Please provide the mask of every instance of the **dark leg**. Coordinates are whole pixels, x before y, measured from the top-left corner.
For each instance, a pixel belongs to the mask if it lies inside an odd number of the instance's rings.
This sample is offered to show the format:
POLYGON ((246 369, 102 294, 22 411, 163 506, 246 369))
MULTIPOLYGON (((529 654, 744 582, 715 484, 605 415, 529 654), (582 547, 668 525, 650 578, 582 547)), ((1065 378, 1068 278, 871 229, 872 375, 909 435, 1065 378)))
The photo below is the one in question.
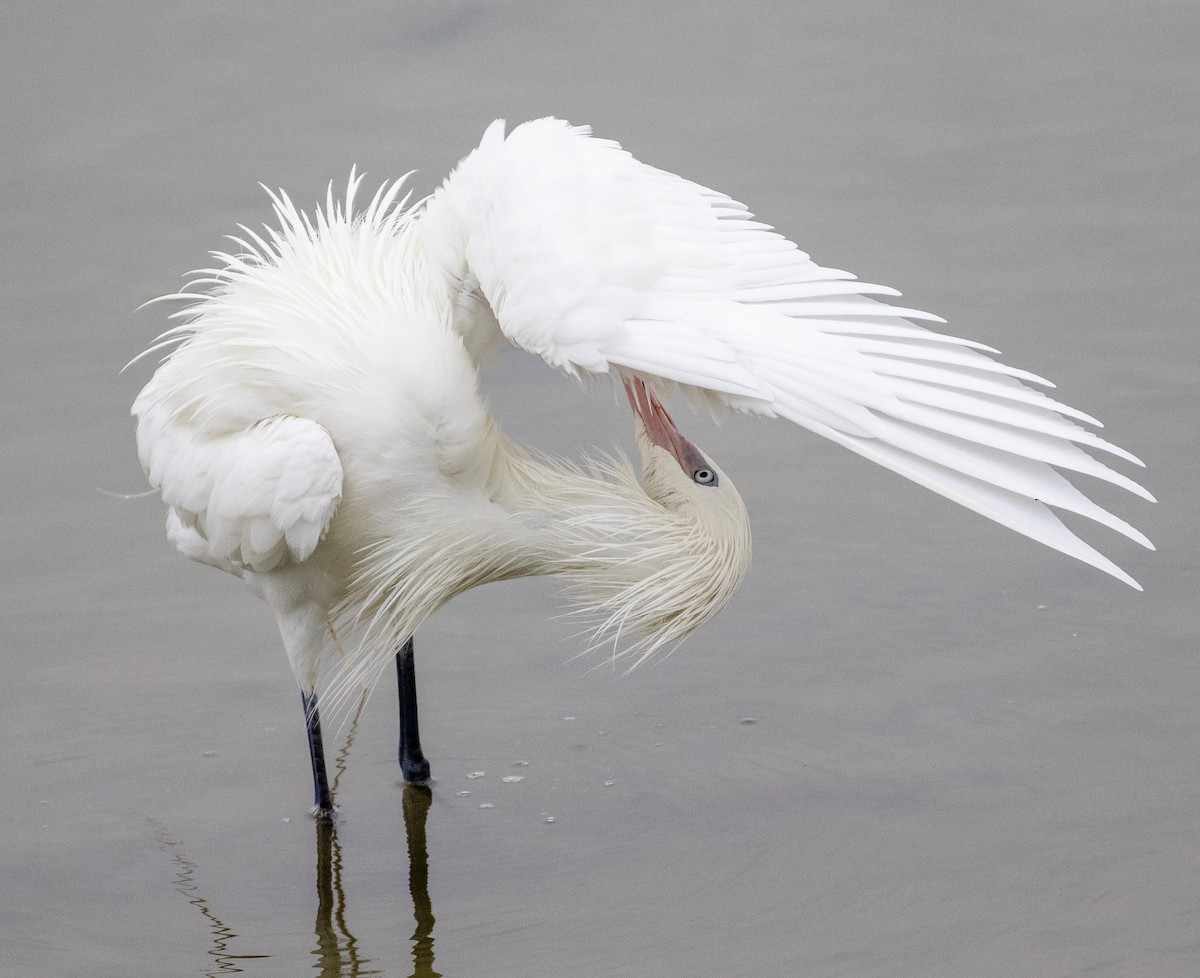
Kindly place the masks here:
POLYGON ((424 757, 420 746, 413 647, 413 641, 410 637, 396 654, 398 684, 400 729, 398 755, 404 781, 411 784, 427 784, 430 779, 430 765, 424 757))
POLYGON ((316 693, 306 694, 302 692, 302 701, 304 708, 314 787, 314 813, 318 816, 331 816, 334 810, 331 798, 325 764, 324 751, 316 693))

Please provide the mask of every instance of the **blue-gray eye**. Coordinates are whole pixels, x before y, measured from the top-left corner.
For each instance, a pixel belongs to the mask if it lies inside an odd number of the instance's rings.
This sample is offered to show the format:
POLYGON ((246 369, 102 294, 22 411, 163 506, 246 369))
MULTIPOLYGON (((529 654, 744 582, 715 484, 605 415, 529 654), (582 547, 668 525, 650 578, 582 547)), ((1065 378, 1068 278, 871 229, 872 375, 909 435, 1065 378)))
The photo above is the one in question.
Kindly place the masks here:
POLYGON ((694 470, 692 474, 693 481, 700 485, 709 486, 716 486, 718 482, 716 472, 710 468, 702 467, 694 470))

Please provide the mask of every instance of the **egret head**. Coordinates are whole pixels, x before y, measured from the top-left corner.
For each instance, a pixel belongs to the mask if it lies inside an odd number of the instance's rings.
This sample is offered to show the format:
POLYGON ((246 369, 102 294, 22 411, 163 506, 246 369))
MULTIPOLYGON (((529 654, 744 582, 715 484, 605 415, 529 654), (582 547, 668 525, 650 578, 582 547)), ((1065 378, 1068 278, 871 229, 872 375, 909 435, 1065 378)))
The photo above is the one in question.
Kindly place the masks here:
MULTIPOLYGON (((645 590, 660 603, 660 617, 654 627, 661 629, 657 643, 679 638, 716 613, 726 602, 744 577, 751 557, 751 537, 748 515, 743 502, 727 475, 682 435, 652 390, 640 380, 626 381, 626 390, 635 415, 636 434, 643 461, 643 487, 647 496, 674 517, 660 526, 663 546, 674 551, 668 567, 657 579, 659 587, 645 590)), ((639 609, 647 620, 649 609, 639 609)))
POLYGON ((640 380, 625 381, 626 391, 636 419, 635 430, 643 462, 643 483, 647 495, 669 511, 691 516, 718 532, 736 537, 744 536, 748 547, 749 533, 748 516, 740 496, 724 472, 681 433, 651 388, 640 380))

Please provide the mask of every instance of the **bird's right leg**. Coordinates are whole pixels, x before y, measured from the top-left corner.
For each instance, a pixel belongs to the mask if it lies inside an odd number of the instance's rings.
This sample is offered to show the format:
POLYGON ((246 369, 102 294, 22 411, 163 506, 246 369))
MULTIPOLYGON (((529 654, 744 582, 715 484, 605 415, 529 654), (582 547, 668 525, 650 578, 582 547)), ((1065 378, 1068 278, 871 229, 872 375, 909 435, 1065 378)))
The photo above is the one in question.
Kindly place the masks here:
POLYGON ((405 783, 421 785, 428 784, 431 776, 430 766, 420 747, 413 641, 411 636, 396 654, 397 679, 398 683, 400 729, 398 755, 399 762, 405 783))

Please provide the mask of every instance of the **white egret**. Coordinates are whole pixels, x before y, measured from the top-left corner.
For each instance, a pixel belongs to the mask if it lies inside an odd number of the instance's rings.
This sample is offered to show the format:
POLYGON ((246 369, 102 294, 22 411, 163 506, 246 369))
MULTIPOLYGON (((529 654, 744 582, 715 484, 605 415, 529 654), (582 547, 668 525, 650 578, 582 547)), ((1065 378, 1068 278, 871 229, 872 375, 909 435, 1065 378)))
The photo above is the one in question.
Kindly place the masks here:
POLYGON ((1150 548, 1144 535, 1079 492, 1058 470, 1095 476, 1151 500, 1148 491, 1082 450, 1099 450, 1142 464, 1076 422, 1099 423, 1030 386, 1049 382, 991 359, 987 347, 918 326, 939 317, 873 299, 900 293, 819 265, 727 196, 639 162, 617 145, 558 120, 542 119, 506 132, 498 121, 434 194, 412 208, 386 183, 360 213, 354 210, 359 178, 310 219, 282 193, 273 198, 279 227, 233 239, 237 247, 175 298, 193 300, 151 351, 177 343, 133 404, 140 460, 167 507, 167 537, 185 555, 241 576, 271 606, 303 697, 318 812, 333 810, 324 767, 317 689, 327 710, 357 686, 369 688, 395 656, 401 706, 400 762, 406 781, 430 777, 418 740, 412 637, 425 618, 456 595, 479 584, 530 575, 562 574, 570 597, 636 661, 688 633, 724 606, 749 565, 750 533, 745 507, 725 472, 681 434, 659 399, 675 386, 717 408, 791 420, 1010 528, 1138 587, 1131 577, 1065 527, 1048 507, 1086 516, 1150 548), (478 370, 492 348, 505 339, 570 375, 620 377, 632 406, 643 473, 618 460, 580 468, 535 458, 504 436, 479 395, 478 370), (337 634, 356 636, 337 657, 337 634))

